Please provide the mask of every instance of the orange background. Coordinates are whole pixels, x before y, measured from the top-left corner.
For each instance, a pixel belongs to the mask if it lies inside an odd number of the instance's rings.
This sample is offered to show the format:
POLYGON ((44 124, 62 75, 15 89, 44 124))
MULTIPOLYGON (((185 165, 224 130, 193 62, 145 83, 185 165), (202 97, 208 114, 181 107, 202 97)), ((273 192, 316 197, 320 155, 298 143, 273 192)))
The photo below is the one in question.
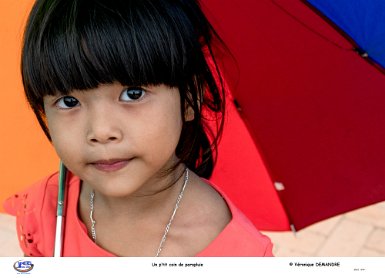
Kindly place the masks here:
POLYGON ((21 80, 20 67, 20 60, 21 44, 24 25, 33 2, 33 0, 0 0, 0 92, 2 103, 0 110, 0 126, 1 130, 0 137, 0 211, 3 211, 2 204, 5 199, 10 195, 22 189, 43 177, 54 171, 58 168, 58 160, 53 148, 45 137, 25 99, 21 80))

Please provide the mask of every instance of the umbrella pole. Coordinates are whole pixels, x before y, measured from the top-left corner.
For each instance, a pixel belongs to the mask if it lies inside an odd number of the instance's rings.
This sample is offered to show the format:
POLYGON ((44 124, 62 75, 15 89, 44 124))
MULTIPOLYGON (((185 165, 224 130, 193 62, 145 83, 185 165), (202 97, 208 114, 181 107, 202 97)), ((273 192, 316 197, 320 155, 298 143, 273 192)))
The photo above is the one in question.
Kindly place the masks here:
POLYGON ((61 257, 62 255, 63 236, 64 226, 64 221, 65 199, 65 191, 67 175, 67 170, 63 163, 61 161, 60 163, 59 171, 58 198, 57 209, 56 228, 54 248, 54 257, 61 257))
POLYGON ((293 233, 293 234, 296 238, 297 232, 297 231, 294 225, 295 224, 290 224, 290 228, 293 233))

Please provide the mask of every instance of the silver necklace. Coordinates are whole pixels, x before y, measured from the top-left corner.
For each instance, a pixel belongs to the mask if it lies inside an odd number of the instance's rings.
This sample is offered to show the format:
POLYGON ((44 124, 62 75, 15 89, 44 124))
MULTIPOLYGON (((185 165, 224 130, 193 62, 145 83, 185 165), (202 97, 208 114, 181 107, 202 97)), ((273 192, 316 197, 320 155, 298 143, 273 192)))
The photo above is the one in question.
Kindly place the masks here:
MULTIPOLYGON (((177 211, 179 207, 180 202, 183 197, 184 192, 189 179, 189 172, 187 168, 186 167, 185 173, 184 182, 181 190, 177 198, 176 203, 168 223, 166 226, 164 233, 161 240, 155 256, 159 257, 160 254, 165 243, 172 223, 177 211)), ((89 215, 91 222, 91 236, 94 242, 96 243, 96 230, 95 226, 96 222, 93 217, 94 211, 94 201, 95 193, 93 189, 90 194, 90 215, 89 215)))

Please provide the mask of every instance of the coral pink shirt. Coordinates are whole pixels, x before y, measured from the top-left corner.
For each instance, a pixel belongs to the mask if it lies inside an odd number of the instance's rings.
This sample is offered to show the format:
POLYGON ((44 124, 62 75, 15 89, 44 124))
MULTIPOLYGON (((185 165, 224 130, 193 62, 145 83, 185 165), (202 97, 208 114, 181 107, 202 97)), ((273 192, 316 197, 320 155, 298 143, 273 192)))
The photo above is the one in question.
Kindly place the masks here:
MULTIPOLYGON (((7 199, 4 204, 5 210, 9 213, 16 216, 17 229, 20 245, 25 254, 29 256, 52 256, 53 254, 56 223, 56 206, 58 190, 58 174, 56 173, 35 184, 26 190, 7 199)), ((245 256, 272 256, 272 244, 269 238, 261 234, 255 227, 233 204, 220 190, 219 192, 227 203, 232 215, 232 219, 220 234, 203 250, 195 256, 214 257, 226 256, 230 257, 245 256)), ((89 237, 85 226, 78 216, 77 209, 81 183, 79 178, 71 175, 68 188, 68 196, 64 235, 63 256, 81 257, 95 257, 100 256, 105 257, 116 256, 96 245, 89 237)), ((217 186, 211 185, 217 190, 217 186)))

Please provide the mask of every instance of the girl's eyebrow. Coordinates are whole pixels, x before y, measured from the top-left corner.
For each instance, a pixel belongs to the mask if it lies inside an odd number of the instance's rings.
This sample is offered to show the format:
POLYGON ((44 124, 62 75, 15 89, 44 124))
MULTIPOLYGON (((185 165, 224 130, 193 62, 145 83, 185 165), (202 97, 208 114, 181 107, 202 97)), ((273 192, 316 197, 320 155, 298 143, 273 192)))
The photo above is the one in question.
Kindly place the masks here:
POLYGON ((50 94, 45 96, 46 97, 57 97, 66 96, 71 94, 71 92, 66 93, 58 92, 54 92, 50 94))
POLYGON ((56 91, 51 94, 48 94, 55 97, 66 96, 71 96, 75 94, 84 93, 89 90, 91 89, 77 90, 79 89, 73 89, 73 90, 66 92, 64 92, 56 91))
POLYGON ((66 93, 59 92, 55 92, 48 94, 44 95, 43 98, 44 99, 50 99, 55 98, 55 99, 66 96, 71 96, 73 95, 73 91, 66 93))

